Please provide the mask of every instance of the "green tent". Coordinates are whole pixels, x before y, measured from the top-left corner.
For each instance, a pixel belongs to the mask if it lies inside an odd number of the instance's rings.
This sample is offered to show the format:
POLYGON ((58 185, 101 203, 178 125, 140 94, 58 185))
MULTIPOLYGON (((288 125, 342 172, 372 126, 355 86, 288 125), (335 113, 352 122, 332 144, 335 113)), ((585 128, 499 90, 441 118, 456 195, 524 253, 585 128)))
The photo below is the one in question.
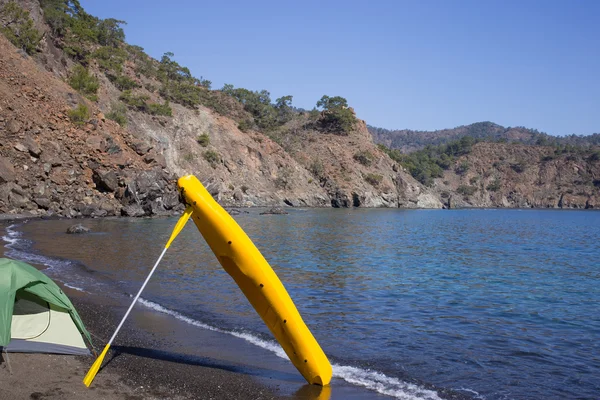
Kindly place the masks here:
POLYGON ((91 343, 91 338, 73 305, 69 299, 53 281, 34 267, 26 263, 5 258, 0 258, 0 347, 3 351, 16 352, 37 352, 67 354, 90 354, 82 335, 91 343))

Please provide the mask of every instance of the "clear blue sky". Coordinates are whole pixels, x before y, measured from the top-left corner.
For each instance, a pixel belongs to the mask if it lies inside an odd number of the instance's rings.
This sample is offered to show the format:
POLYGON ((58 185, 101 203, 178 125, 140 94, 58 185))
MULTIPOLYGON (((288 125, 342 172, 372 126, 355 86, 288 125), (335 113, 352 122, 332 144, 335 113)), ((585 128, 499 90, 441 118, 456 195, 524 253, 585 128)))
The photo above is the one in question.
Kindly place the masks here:
POLYGON ((211 80, 215 89, 226 83, 254 90, 267 89, 273 98, 291 94, 295 106, 311 109, 323 94, 346 97, 361 119, 372 125, 392 129, 433 130, 489 120, 505 126, 527 126, 555 135, 600 133, 600 1, 501 0, 447 1, 378 1, 220 1, 80 0, 90 14, 103 18, 111 17, 127 21, 125 32, 129 43, 141 46, 153 57, 159 59, 164 52, 173 51, 177 62, 189 68, 195 76, 211 80))

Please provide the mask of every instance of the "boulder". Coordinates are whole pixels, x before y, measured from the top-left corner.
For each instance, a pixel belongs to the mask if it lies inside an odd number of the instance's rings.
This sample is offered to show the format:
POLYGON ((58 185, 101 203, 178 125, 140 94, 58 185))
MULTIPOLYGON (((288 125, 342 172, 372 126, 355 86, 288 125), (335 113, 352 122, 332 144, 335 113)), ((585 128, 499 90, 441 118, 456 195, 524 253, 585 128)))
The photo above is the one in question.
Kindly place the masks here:
POLYGON ((16 134, 20 132, 22 128, 22 124, 18 121, 13 119, 13 120, 8 121, 5 126, 6 126, 6 130, 11 134, 16 134))
POLYGON ((127 206, 126 206, 121 209, 121 215, 123 216, 136 217, 140 217, 146 215, 146 213, 142 207, 138 204, 132 204, 127 206))
POLYGON ((71 234, 75 234, 86 233, 90 232, 90 229, 80 224, 70 226, 67 230, 66 233, 71 234))
POLYGON ((0 155, 0 184, 9 182, 13 182, 16 178, 15 171, 13 166, 9 159, 8 159, 0 155))
POLYGON ((21 143, 20 142, 16 144, 15 143, 14 148, 17 150, 21 152, 27 152, 27 147, 21 143))
POLYGON ((38 205, 39 208, 47 209, 45 210, 49 209, 50 205, 50 201, 48 198, 44 197, 37 197, 32 200, 38 205))
POLYGON ((166 210, 171 210, 177 206, 180 202, 179 201, 179 193, 175 191, 173 191, 173 192, 165 194, 163 197, 163 205, 166 210))
POLYGON ((142 156, 149 152, 153 147, 145 142, 141 141, 134 141, 130 146, 138 155, 142 156))
POLYGON ((27 149, 32 156, 38 158, 40 157, 42 150, 40 146, 32 137, 28 136, 24 139, 23 143, 27 148, 27 149))
POLYGON ((166 161, 164 156, 156 151, 157 150, 152 150, 144 156, 144 161, 149 164, 156 162, 156 164, 162 167, 166 167, 166 161))
POLYGON ((101 191, 116 192, 119 186, 117 174, 113 171, 106 171, 94 170, 92 178, 95 183, 97 188, 101 191))
POLYGON ((233 194, 233 196, 234 200, 239 202, 243 201, 244 197, 242 190, 238 189, 236 189, 233 194))

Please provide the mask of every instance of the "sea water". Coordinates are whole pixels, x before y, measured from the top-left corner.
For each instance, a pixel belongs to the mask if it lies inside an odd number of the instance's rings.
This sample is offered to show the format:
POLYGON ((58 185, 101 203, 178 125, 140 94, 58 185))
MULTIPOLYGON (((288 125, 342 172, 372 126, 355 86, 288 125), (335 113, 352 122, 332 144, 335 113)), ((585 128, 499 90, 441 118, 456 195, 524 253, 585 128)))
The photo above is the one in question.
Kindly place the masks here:
MULTIPOLYGON (((260 215, 255 209, 235 217, 280 277, 305 321, 333 363, 335 395, 335 379, 367 390, 375 396, 406 399, 439 399, 435 388, 446 388, 481 399, 600 399, 600 213, 591 211, 519 210, 437 210, 291 209, 289 215, 260 215)), ((7 226, 4 236, 8 256, 48 265, 48 275, 79 291, 135 294, 168 238, 177 218, 159 219, 108 219, 83 221, 94 233, 83 235, 65 235, 65 230, 73 221, 35 221, 7 226)), ((176 240, 142 296, 142 305, 153 312, 165 314, 193 327, 238 337, 266 354, 286 357, 230 277, 225 273, 191 222, 176 240)))

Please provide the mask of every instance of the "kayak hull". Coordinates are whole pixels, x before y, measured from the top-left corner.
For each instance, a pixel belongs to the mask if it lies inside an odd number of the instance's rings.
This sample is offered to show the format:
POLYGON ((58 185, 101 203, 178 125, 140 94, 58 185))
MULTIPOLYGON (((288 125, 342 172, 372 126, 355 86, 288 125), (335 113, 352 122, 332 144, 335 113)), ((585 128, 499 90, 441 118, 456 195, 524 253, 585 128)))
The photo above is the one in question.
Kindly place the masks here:
POLYGON ((332 376, 332 366, 316 340, 302 319, 295 305, 278 277, 251 240, 237 223, 212 197, 197 178, 191 174, 178 179, 178 185, 183 201, 193 208, 192 219, 225 271, 232 277, 282 347, 292 363, 310 384, 325 385, 329 384, 332 376))

